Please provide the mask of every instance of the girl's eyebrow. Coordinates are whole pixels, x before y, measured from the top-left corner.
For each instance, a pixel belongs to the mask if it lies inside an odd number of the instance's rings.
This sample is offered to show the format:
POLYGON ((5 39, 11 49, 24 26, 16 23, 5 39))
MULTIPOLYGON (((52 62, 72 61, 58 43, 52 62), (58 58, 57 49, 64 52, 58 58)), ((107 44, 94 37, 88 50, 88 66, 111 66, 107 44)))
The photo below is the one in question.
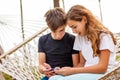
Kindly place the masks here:
POLYGON ((71 28, 75 26, 73 25, 69 27, 71 27, 71 28))

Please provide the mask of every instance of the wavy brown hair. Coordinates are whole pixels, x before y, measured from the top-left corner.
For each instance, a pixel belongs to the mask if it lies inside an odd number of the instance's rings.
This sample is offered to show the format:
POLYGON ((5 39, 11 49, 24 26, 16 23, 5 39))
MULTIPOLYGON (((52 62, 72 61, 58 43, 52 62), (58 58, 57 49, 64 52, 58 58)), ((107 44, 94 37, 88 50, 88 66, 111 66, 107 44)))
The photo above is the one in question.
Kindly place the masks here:
POLYGON ((98 21, 94 15, 93 17, 93 15, 90 10, 89 10, 83 6, 81 5, 76 5, 72 7, 71 8, 68 12, 66 18, 67 16, 67 19, 78 21, 81 21, 81 19, 84 15, 86 17, 87 21, 85 28, 86 26, 86 34, 89 40, 91 41, 92 45, 93 52, 93 56, 97 56, 100 52, 99 48, 100 44, 100 35, 101 33, 105 33, 110 34, 113 40, 114 44, 116 44, 116 39, 114 37, 113 33, 106 28, 99 20, 98 21))

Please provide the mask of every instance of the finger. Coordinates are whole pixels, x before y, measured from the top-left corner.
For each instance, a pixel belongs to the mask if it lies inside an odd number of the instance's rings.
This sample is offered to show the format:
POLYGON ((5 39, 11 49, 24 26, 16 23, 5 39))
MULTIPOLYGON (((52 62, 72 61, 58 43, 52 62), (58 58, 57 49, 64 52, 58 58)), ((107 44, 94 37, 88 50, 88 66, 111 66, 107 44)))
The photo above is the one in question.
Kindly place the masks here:
POLYGON ((47 77, 48 75, 49 77, 55 75, 55 73, 54 72, 51 72, 47 73, 47 77))
POLYGON ((52 67, 48 64, 46 63, 42 64, 44 65, 44 67, 48 68, 48 69, 52 67))
POLYGON ((39 68, 39 69, 43 74, 46 68, 45 67, 41 65, 39 68))
POLYGON ((60 70, 60 67, 55 67, 54 70, 60 70))
POLYGON ((54 75, 48 74, 45 76, 50 77, 54 75))
POLYGON ((59 70, 54 70, 55 73, 58 74, 62 71, 59 70))

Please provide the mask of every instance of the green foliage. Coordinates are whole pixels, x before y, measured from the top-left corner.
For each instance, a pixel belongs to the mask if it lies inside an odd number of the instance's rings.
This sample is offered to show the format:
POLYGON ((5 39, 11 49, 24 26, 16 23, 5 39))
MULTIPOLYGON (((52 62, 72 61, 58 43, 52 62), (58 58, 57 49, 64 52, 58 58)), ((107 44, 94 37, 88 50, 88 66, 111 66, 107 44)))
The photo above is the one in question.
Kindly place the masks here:
MULTIPOLYGON (((45 75, 42 74, 38 71, 36 66, 29 66, 29 67, 31 70, 36 79, 36 80, 40 80, 41 78, 45 76, 45 75)), ((13 80, 11 76, 5 73, 3 73, 3 75, 5 79, 6 80, 13 80)), ((23 68, 20 67, 20 68, 24 75, 24 72, 30 70, 26 68, 21 67, 23 68)))
POLYGON ((116 61, 120 61, 120 56, 116 56, 116 61))
POLYGON ((13 80, 11 76, 5 73, 3 73, 3 75, 5 79, 6 80, 13 80))

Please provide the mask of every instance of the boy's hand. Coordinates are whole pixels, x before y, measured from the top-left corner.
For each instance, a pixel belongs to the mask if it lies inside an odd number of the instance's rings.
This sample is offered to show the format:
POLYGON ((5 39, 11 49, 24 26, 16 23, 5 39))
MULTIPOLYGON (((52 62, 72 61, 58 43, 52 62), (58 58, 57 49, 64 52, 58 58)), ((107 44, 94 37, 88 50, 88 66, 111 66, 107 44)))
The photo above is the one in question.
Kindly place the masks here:
POLYGON ((44 64, 40 66, 40 72, 46 75, 47 77, 51 77, 51 76, 55 75, 55 74, 50 65, 46 63, 44 63, 44 64))
POLYGON ((55 72, 52 70, 48 70, 43 73, 48 77, 52 77, 51 76, 55 75, 55 72))

